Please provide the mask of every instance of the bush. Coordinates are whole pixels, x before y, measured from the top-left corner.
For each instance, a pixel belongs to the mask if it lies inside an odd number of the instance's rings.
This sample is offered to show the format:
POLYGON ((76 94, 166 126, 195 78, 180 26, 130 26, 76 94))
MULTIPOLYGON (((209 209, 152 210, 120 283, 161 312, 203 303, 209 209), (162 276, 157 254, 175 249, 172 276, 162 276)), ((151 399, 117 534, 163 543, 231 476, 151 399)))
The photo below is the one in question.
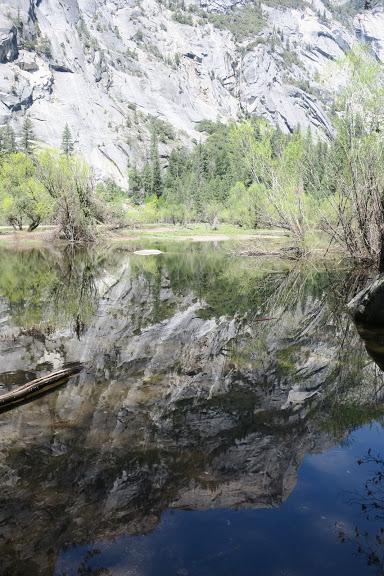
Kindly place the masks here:
POLYGON ((104 203, 97 197, 93 174, 88 165, 78 157, 62 155, 55 151, 46 150, 40 154, 37 172, 38 178, 54 202, 54 216, 59 228, 59 236, 70 242, 82 242, 95 241, 97 234, 97 224, 105 221, 106 212, 104 203))
POLYGON ((181 24, 186 25, 192 26, 193 24, 193 19, 191 15, 192 14, 182 12, 182 11, 177 10, 179 11, 174 12, 172 18, 173 16, 173 20, 181 24))
POLYGON ((258 187, 254 185, 248 188, 245 186, 243 182, 238 182, 230 189, 228 200, 225 208, 222 212, 221 216, 224 221, 236 224, 236 225, 247 228, 254 228, 256 225, 256 202, 258 187))
POLYGON ((249 5, 242 7, 236 8, 229 12, 224 14, 209 13, 207 16, 208 21, 221 30, 229 30, 233 35, 237 41, 241 41, 258 33, 265 26, 265 20, 260 6, 256 5, 249 5))
POLYGON ((29 155, 19 152, 5 156, 0 169, 0 212, 2 219, 10 224, 16 229, 22 229, 26 221, 31 231, 38 227, 42 220, 48 218, 52 212, 54 202, 42 184, 37 177, 36 164, 29 155))

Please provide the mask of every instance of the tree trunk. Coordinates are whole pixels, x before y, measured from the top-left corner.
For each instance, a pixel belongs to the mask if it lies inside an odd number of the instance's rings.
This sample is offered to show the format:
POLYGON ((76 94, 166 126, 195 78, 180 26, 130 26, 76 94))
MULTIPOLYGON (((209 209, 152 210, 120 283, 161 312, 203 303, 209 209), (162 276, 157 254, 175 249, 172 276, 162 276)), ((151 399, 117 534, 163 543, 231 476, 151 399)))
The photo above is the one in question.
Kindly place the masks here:
POLYGON ((31 224, 29 226, 28 231, 31 232, 35 230, 39 225, 41 220, 40 219, 40 218, 35 219, 37 220, 32 220, 31 224))

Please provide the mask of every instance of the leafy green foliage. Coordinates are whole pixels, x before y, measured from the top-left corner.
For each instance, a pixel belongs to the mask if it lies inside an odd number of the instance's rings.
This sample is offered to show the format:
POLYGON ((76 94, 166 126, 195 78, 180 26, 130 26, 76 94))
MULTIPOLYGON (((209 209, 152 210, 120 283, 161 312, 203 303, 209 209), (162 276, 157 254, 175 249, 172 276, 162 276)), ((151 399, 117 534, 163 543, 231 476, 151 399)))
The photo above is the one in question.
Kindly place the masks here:
POLYGON ((329 0, 324 0, 324 4, 334 17, 346 23, 350 22, 353 17, 357 14, 362 12, 365 10, 370 10, 374 8, 379 6, 383 6, 383 0, 348 0, 345 2, 338 4, 333 3, 329 0))
MULTIPOLYGON (((225 125, 219 123, 201 122, 199 128, 209 133, 206 142, 198 144, 191 152, 181 147, 174 149, 169 156, 168 165, 162 176, 163 193, 156 205, 152 204, 151 219, 156 219, 153 215, 153 209, 157 210, 157 219, 170 222, 204 221, 212 224, 222 221, 252 228, 258 225, 280 226, 301 238, 310 225, 316 203, 321 195, 325 176, 324 166, 327 162, 327 145, 320 142, 313 143, 311 133, 287 135, 269 126, 262 120, 251 119, 242 123, 225 125)), ((143 170, 132 170, 130 174, 130 190, 137 202, 148 208, 149 199, 153 196, 150 165, 146 165, 143 170)))
POLYGON ((150 117, 151 127, 151 131, 155 133, 158 140, 163 143, 166 143, 175 139, 175 131, 172 125, 168 122, 160 118, 156 117, 150 117))
POLYGON ((0 166, 0 213, 3 219, 15 228, 22 229, 25 222, 28 222, 29 230, 33 230, 39 225, 42 220, 46 219, 52 214, 53 208, 53 200, 37 177, 36 166, 31 157, 18 151, 10 155, 3 159, 0 166))
POLYGON ((79 335, 96 310, 97 298, 96 282, 105 272, 106 268, 114 266, 118 256, 107 252, 102 252, 97 248, 67 246, 63 249, 55 251, 36 249, 25 251, 17 251, 0 248, 0 293, 9 303, 13 323, 28 329, 32 328, 42 330, 71 325, 74 331, 79 335))
POLYGON ((333 239, 346 248, 352 257, 378 264, 384 270, 384 139, 383 135, 384 117, 384 78, 382 66, 364 49, 355 49, 339 64, 346 79, 345 87, 341 92, 337 103, 338 113, 335 119, 337 127, 337 136, 332 145, 329 168, 330 176, 330 187, 334 195, 328 197, 327 210, 324 214, 323 226, 333 239))
MULTIPOLYGON (((31 232, 43 221, 57 224, 59 236, 71 242, 86 242, 96 239, 99 223, 109 221, 114 224, 120 222, 123 202, 121 189, 110 182, 101 184, 97 189, 91 168, 81 159, 73 155, 74 147, 72 136, 67 124, 62 137, 62 155, 56 150, 35 151, 35 138, 31 119, 26 115, 22 128, 20 140, 21 151, 17 151, 15 134, 9 124, 0 130, 0 219, 21 231, 26 222, 31 232)), ((161 179, 159 164, 157 175, 161 179)))
POLYGON ((38 172, 39 180, 55 203, 55 220, 59 227, 59 233, 67 241, 74 242, 93 241, 97 235, 96 224, 104 221, 104 208, 97 195, 92 173, 88 165, 79 158, 71 156, 61 155, 56 151, 47 150, 40 153, 39 157, 38 172))

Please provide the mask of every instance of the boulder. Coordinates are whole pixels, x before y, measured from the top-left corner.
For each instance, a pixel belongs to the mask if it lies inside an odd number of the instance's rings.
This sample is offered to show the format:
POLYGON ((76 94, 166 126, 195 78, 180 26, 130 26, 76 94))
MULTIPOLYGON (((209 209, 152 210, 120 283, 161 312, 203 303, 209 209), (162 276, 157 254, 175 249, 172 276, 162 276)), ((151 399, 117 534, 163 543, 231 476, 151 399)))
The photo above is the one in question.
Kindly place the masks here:
POLYGON ((356 323, 373 327, 384 327, 384 276, 382 274, 366 287, 358 293, 348 305, 348 307, 356 323))

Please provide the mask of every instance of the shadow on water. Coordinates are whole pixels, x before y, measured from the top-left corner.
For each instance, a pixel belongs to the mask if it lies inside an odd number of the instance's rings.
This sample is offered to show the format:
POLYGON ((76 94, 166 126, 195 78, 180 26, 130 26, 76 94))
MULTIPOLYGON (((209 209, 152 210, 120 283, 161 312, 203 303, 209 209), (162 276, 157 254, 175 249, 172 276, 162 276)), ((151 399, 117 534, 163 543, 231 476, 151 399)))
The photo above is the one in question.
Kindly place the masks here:
POLYGON ((38 401, 0 415, 0 574, 15 575, 129 574, 152 575, 248 575, 252 564, 264 575, 373 574, 378 565, 374 556, 357 559, 350 529, 334 527, 358 525, 360 509, 349 505, 347 493, 357 492, 365 473, 345 474, 345 461, 356 462, 366 441, 381 442, 384 374, 369 357, 345 306, 363 281, 348 270, 309 266, 295 267, 278 260, 232 258, 224 245, 161 245, 164 255, 143 257, 133 255, 131 246, 106 250, 0 252, 0 383, 5 391, 29 377, 78 360, 87 363, 84 372, 65 386, 38 401), (332 517, 328 524, 319 522, 323 516, 332 517), (375 438, 368 432, 375 422, 375 438), (329 460, 336 449, 336 464, 329 460))

